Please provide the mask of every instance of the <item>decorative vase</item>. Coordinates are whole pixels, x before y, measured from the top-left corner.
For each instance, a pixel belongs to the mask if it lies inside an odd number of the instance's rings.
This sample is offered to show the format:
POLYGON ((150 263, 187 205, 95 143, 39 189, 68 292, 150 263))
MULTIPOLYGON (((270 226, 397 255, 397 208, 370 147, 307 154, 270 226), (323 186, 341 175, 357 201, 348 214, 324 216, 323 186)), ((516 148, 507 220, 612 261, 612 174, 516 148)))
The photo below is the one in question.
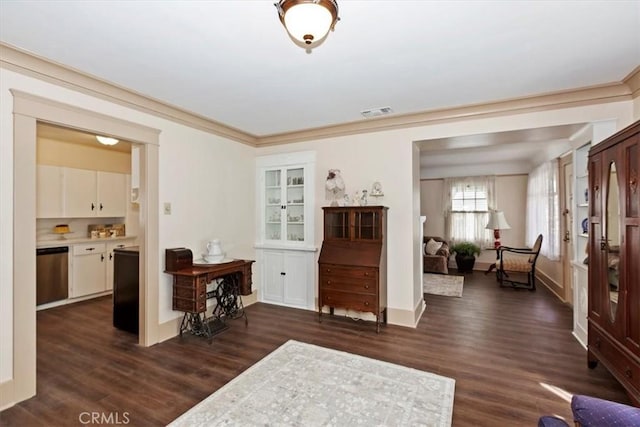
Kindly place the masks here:
POLYGON ((472 272, 474 267, 476 258, 473 255, 471 256, 456 255, 455 258, 458 272, 472 272))

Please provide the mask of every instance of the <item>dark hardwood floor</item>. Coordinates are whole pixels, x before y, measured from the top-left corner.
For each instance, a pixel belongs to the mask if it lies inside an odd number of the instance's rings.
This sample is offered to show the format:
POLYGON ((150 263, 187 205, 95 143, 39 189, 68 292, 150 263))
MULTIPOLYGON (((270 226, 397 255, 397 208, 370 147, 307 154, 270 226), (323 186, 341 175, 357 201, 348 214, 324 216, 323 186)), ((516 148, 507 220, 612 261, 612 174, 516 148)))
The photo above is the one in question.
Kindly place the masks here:
POLYGON ((108 297, 37 312, 37 396, 0 413, 0 426, 58 426, 81 425, 91 411, 106 414, 112 422, 137 426, 165 425, 290 339, 350 352, 450 377, 456 379, 453 426, 536 426, 539 415, 556 414, 571 419, 569 404, 563 397, 569 394, 584 394, 629 403, 623 389, 604 368, 588 369, 585 351, 572 336, 572 311, 542 286, 535 292, 498 288, 494 277, 475 272, 465 276, 464 295, 460 298, 426 295, 427 309, 416 329, 388 325, 376 336, 374 323, 323 315, 323 323, 317 323, 317 313, 257 303, 247 308, 249 325, 246 329, 242 320, 230 321, 230 329, 215 337, 212 343, 197 337, 176 338, 149 348, 138 347, 134 336, 111 327, 111 305, 108 297))

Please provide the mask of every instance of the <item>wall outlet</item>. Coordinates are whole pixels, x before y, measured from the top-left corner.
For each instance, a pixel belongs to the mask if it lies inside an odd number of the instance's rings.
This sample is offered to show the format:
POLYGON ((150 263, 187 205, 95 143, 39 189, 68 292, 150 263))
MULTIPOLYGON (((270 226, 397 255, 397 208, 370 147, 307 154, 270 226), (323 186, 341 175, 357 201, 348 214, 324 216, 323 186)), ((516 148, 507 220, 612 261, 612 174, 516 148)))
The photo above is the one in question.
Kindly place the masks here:
POLYGON ((172 211, 171 203, 169 202, 165 202, 164 205, 164 215, 171 215, 171 209, 172 211))

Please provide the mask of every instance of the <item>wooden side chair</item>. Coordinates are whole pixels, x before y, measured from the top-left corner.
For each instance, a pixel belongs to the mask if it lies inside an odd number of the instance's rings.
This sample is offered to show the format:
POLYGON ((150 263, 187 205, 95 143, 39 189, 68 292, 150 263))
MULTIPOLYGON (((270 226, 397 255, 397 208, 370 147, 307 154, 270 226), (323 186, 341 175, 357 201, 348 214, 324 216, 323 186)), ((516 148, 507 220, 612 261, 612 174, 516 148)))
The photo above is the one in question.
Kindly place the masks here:
POLYGON ((505 246, 501 246, 497 249, 496 272, 496 276, 501 287, 524 288, 534 292, 536 288, 535 277, 535 266, 540 250, 543 236, 539 234, 532 248, 516 248, 505 246), (527 282, 516 281, 509 278, 509 272, 514 273, 523 273, 527 275, 527 282))

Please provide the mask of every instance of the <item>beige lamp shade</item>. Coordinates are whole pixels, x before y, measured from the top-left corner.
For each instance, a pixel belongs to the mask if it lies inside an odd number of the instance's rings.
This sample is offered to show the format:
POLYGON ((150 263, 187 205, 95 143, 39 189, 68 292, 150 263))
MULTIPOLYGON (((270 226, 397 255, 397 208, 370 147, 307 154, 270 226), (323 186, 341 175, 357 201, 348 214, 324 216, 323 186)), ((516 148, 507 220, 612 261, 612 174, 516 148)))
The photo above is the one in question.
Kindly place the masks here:
POLYGON ((505 218, 503 211, 498 210, 490 211, 488 223, 485 228, 487 229, 500 230, 510 229, 511 228, 505 218))

